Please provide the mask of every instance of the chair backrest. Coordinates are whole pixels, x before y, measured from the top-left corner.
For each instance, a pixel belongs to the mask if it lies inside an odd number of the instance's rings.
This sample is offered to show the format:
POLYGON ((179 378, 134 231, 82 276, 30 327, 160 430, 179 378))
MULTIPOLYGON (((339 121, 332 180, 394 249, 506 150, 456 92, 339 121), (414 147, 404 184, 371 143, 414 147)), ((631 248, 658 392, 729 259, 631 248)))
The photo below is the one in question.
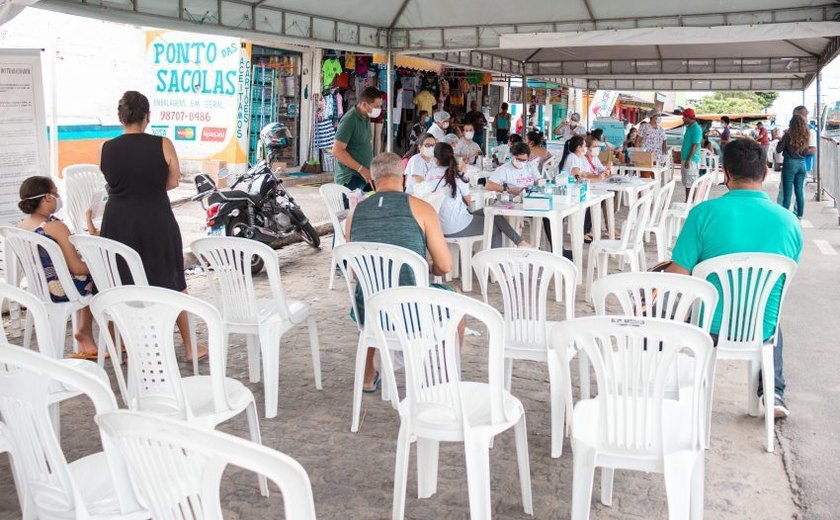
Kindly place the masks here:
POLYGON ((131 479, 153 518, 160 519, 223 519, 219 488, 224 470, 230 464, 265 476, 276 484, 282 492, 285 512, 284 518, 310 520, 316 519, 310 480, 304 468, 291 457, 261 445, 220 432, 174 420, 131 411, 120 410, 96 415, 96 422, 127 462, 131 479))
POLYGON ((695 206, 701 202, 708 200, 711 192, 711 188, 714 181, 715 176, 710 172, 706 174, 698 177, 691 185, 684 210, 684 216, 687 216, 688 212, 695 206))
POLYGON ((597 315, 605 316, 609 314, 606 305, 610 295, 618 301, 621 315, 629 316, 666 319, 678 322, 690 322, 708 332, 711 327, 712 320, 718 299, 717 291, 711 283, 698 278, 672 273, 638 272, 640 273, 619 273, 606 276, 595 281, 591 287, 594 306, 597 315))
POLYGON ((629 208, 626 220, 622 226, 621 248, 625 249, 635 247, 643 247, 644 232, 650 217, 653 198, 653 194, 649 190, 645 195, 641 197, 629 208))
POLYGON ((250 239, 235 237, 210 237, 197 240, 191 243, 190 247, 202 266, 208 281, 209 286, 224 319, 227 324, 257 324, 259 320, 258 297, 251 270, 251 265, 254 257, 261 258, 265 264, 265 270, 268 276, 272 299, 277 303, 277 309, 284 318, 288 317, 288 310, 280 278, 279 265, 275 251, 269 246, 250 239))
MULTIPOLYGON (((55 383, 76 389, 91 399, 98 414, 118 409, 116 400, 110 388, 101 380, 76 368, 19 347, 13 346, 0 339, 0 415, 3 419, 5 435, 14 450, 13 461, 15 472, 26 484, 26 500, 30 500, 39 518, 89 518, 87 508, 71 472, 52 423, 49 409, 53 402, 50 398, 50 389, 55 383)), ((103 447, 116 491, 116 510, 128 513, 139 509, 127 478, 124 463, 106 439, 102 439, 103 447)))
MULTIPOLYGON (((359 316, 354 288, 351 281, 354 277, 361 288, 366 312, 368 314, 367 304, 371 297, 381 291, 399 286, 400 274, 405 268, 413 273, 416 286, 425 287, 429 285, 429 269, 426 260, 413 251, 393 245, 367 242, 351 242, 334 247, 333 256, 344 274, 355 316, 359 316)), ((357 323, 361 330, 361 321, 357 319, 357 323)), ((368 323, 367 317, 364 323, 368 323)))
POLYGON ((673 179, 657 191, 657 192, 651 207, 651 216, 647 226, 649 228, 657 228, 661 226, 665 223, 665 218, 667 210, 671 205, 673 195, 676 183, 676 179, 673 179))
POLYGON ((6 265, 18 265, 22 270, 27 282, 27 290, 46 303, 52 302, 45 270, 41 258, 41 250, 46 253, 54 269, 60 283, 69 301, 79 301, 81 297, 75 285, 60 246, 53 240, 37 233, 13 227, 0 227, 0 235, 4 238, 6 265))
POLYGON ((542 169, 540 173, 543 178, 551 178, 557 171, 559 160, 556 155, 551 155, 543 164, 542 169))
MULTIPOLYGON (((386 331, 381 325, 384 320, 394 324, 393 334, 397 336, 404 354, 406 377, 406 396, 409 414, 414 417, 421 413, 440 414, 445 422, 460 422, 465 430, 469 428, 460 386, 461 376, 458 358, 459 341, 457 328, 466 315, 481 322, 487 329, 488 380, 491 422, 495 424, 513 418, 504 416, 504 325, 501 315, 490 306, 464 295, 429 287, 399 287, 379 292, 366 302, 369 317, 385 315, 387 319, 374 320, 381 343, 387 350, 386 331)), ((383 363, 390 364, 390 356, 382 355, 383 363)))
POLYGON ((561 283, 564 290, 565 319, 574 318, 577 271, 576 265, 567 259, 548 252, 510 248, 498 248, 479 252, 474 256, 472 264, 480 281, 485 302, 487 302, 487 288, 489 275, 492 274, 501 291, 503 303, 503 316, 506 327, 507 342, 531 345, 545 345, 548 336, 547 321, 556 321, 560 316, 553 317, 549 315, 548 301, 549 287, 552 282, 561 283))
MULTIPOLYGON (((22 308, 26 308, 33 323, 37 338, 37 346, 40 353, 45 356, 54 359, 61 359, 64 351, 56 349, 55 339, 52 335, 52 328, 50 324, 46 304, 37 297, 25 290, 0 280, 0 307, 5 302, 18 304, 22 308)), ((2 339, 8 342, 8 337, 3 327, 2 334, 2 339)))
POLYGON ((65 201, 67 205, 66 212, 71 225, 75 233, 83 233, 86 228, 85 212, 91 207, 92 198, 96 192, 103 189, 106 184, 106 180, 98 165, 92 164, 77 164, 63 168, 63 174, 65 190, 65 201))
POLYGON ((779 307, 779 316, 786 292, 796 271, 796 262, 789 258, 780 255, 765 253, 739 253, 716 257, 702 262, 693 268, 692 276, 711 281, 720 291, 719 308, 721 312, 721 323, 718 344, 722 346, 749 345, 757 347, 761 346, 770 331, 764 331, 764 318, 767 304, 775 287, 781 284, 781 297, 779 307))
POLYGON ((69 240, 79 252, 89 269, 97 290, 101 292, 107 289, 124 285, 119 270, 119 263, 124 262, 133 280, 133 285, 142 286, 149 286, 141 258, 138 252, 126 245, 116 241, 93 235, 72 235, 69 240))
MULTIPOLYGON (((115 371, 120 389, 130 408, 178 417, 183 420, 191 420, 194 415, 185 398, 180 372, 174 349, 174 333, 175 321, 181 312, 189 312, 205 323, 208 330, 209 358, 213 408, 217 412, 232 408, 224 391, 225 365, 224 327, 218 310, 211 304, 179 292, 156 287, 123 286, 102 291, 91 300, 90 308, 99 326, 105 328, 111 320, 123 339, 127 353, 128 385, 124 381, 121 369, 115 371)), ((116 359, 116 350, 110 334, 105 334, 105 338, 112 359, 116 359)))
POLYGON ((334 235, 336 240, 336 244, 345 243, 345 229, 339 216, 343 211, 346 215, 347 211, 344 206, 345 197, 351 193, 351 190, 341 185, 333 183, 323 184, 318 190, 327 207, 329 217, 334 229, 334 235))
POLYGON ((692 376, 686 394, 679 399, 691 409, 691 423, 683 426, 691 433, 691 444, 694 449, 702 449, 704 416, 703 399, 704 378, 712 361, 713 343, 709 334, 691 325, 652 318, 610 317, 586 317, 562 322, 554 326, 549 349, 555 350, 565 371, 569 369, 566 348, 570 345, 586 353, 595 371, 598 391, 600 425, 595 442, 599 449, 617 455, 661 456, 663 448, 663 424, 676 418, 663 416, 663 400, 669 379, 673 373, 678 354, 689 354, 680 358, 692 376))

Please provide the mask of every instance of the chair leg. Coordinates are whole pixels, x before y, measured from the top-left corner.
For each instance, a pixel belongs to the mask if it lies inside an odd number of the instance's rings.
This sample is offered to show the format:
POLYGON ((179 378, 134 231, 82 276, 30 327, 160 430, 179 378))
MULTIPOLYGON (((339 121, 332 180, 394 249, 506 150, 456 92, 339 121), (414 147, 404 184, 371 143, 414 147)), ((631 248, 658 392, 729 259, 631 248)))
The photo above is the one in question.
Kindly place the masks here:
POLYGON ((601 501, 604 506, 612 506, 613 483, 614 479, 614 468, 608 467, 601 467, 601 501))
POLYGON ((465 440, 465 453, 470 511, 470 519, 475 520, 491 519, 490 472, 488 440, 474 433, 467 436, 465 440))
POLYGON ((504 371, 505 369, 504 375, 505 389, 509 392, 511 391, 512 379, 512 368, 513 360, 510 358, 505 358, 504 363, 504 371))
POLYGON ((351 432, 358 432, 360 423, 361 403, 364 381, 364 374, 367 348, 365 344, 365 334, 361 332, 359 338, 357 349, 355 364, 354 384, 353 393, 353 403, 351 432))
POLYGON ((260 345, 257 337, 252 334, 246 334, 246 343, 249 373, 249 381, 252 383, 256 383, 260 382, 260 345))
POLYGON ((319 340, 316 321, 314 316, 310 316, 307 321, 307 325, 309 333, 310 344, 312 359, 314 377, 316 389, 320 390, 323 388, 322 385, 321 369, 319 340))
POLYGON ((333 290, 335 278, 336 278, 335 270, 337 267, 337 263, 334 257, 333 257, 330 263, 329 270, 329 282, 328 289, 333 290))
POLYGON ((472 244, 462 244, 460 251, 460 270, 462 289, 466 294, 472 291, 472 272, 471 261, 473 252, 472 249, 472 244))
MULTIPOLYGON (((70 314, 71 328, 71 340, 72 348, 74 353, 80 353, 80 345, 78 341, 75 336, 75 332, 78 328, 78 319, 79 311, 75 311, 70 314)), ((63 322, 63 327, 62 332, 66 331, 66 318, 63 322)), ((57 346, 60 345, 63 347, 64 343, 64 339, 62 336, 62 341, 56 344, 57 346)))
POLYGON ((400 426, 398 438, 394 480, 393 510, 392 517, 395 520, 403 520, 405 515, 405 502, 408 472, 408 466, 411 443, 409 428, 406 420, 402 420, 400 426))
POLYGON ((761 367, 761 360, 753 360, 748 363, 748 414, 754 417, 759 417, 759 408, 760 404, 757 396, 758 382, 758 377, 761 367))
POLYGON ((763 346, 762 350, 763 390, 765 410, 765 427, 767 452, 771 453, 774 452, 774 430, 775 378, 773 352, 772 347, 763 346))
POLYGON ((514 428, 520 485, 524 512, 529 515, 533 515, 533 503, 531 482, 526 420, 524 412, 514 428))
POLYGON ((549 354, 549 358, 547 362, 549 378, 551 436, 551 458, 558 458, 562 455, 565 432, 565 400, 560 388, 564 388, 562 378, 558 372, 557 362, 554 355, 549 354))
POLYGON ((668 506, 669 520, 679 520, 689 518, 691 509, 691 494, 696 456, 692 453, 670 456, 666 456, 664 467, 664 476, 668 506))
POLYGON ((598 254, 593 242, 593 246, 591 246, 589 251, 587 265, 586 288, 586 301, 591 303, 591 291, 592 285, 594 281, 594 274, 596 263, 598 260, 598 254))
POLYGON ((437 490, 439 454, 439 441, 418 437, 416 441, 417 459, 417 474, 418 498, 428 498, 435 494, 437 490))
POLYGON ((710 446, 711 430, 711 421, 713 405, 714 385, 715 380, 716 358, 710 361, 708 373, 706 379, 705 394, 705 406, 706 420, 705 429, 706 443, 705 447, 707 450, 710 446))
POLYGON ((199 357, 197 354, 197 349, 198 347, 196 329, 195 319, 193 315, 187 312, 187 319, 188 333, 190 344, 193 350, 192 362, 194 374, 195 376, 199 375, 199 357))
POLYGON ((60 410, 59 406, 60 402, 56 402, 49 405, 49 409, 50 419, 56 436, 60 444, 61 439, 60 414, 60 410))
POLYGON ((704 503, 705 465, 705 459, 704 454, 702 451, 698 456, 693 470, 691 483, 690 512, 690 520, 702 520, 704 517, 705 501, 704 503))
POLYGON ((591 395, 590 367, 588 357, 582 350, 578 352, 579 373, 580 391, 580 399, 589 399, 591 395))
POLYGON ((590 513, 593 484, 595 465, 595 452, 590 449, 574 446, 573 440, 573 493, 571 511, 571 520, 588 520, 590 513))
MULTIPOLYGON (((246 412, 249 428, 250 440, 257 444, 262 444, 257 410, 255 402, 252 400, 246 408, 246 412)), ((269 496, 269 490, 267 480, 264 475, 258 475, 259 488, 262 496, 267 497, 269 496)))
POLYGON ((265 402, 265 418, 276 418, 278 411, 279 375, 280 352, 279 345, 279 335, 275 331, 268 327, 261 329, 259 333, 259 340, 263 363, 265 402))
POLYGON ((27 308, 26 314, 26 318, 24 324, 24 329, 23 346, 26 350, 31 349, 31 343, 32 333, 34 325, 33 322, 33 318, 30 311, 27 308))

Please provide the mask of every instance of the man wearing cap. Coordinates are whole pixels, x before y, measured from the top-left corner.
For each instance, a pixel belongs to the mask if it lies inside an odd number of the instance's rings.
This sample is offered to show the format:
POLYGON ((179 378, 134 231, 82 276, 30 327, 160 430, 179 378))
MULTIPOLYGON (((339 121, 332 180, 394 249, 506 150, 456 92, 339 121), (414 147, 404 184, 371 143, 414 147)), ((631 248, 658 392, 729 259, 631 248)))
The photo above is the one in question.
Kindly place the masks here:
POLYGON ((702 130, 700 126, 696 121, 696 116, 695 111, 691 108, 685 108, 682 113, 682 117, 685 128, 681 150, 681 175, 687 199, 689 195, 691 185, 699 177, 700 153, 702 138, 702 130))
POLYGON ((450 123, 450 114, 445 111, 437 111, 433 115, 434 122, 429 129, 428 132, 433 135, 438 142, 442 141, 445 135, 447 134, 450 123))

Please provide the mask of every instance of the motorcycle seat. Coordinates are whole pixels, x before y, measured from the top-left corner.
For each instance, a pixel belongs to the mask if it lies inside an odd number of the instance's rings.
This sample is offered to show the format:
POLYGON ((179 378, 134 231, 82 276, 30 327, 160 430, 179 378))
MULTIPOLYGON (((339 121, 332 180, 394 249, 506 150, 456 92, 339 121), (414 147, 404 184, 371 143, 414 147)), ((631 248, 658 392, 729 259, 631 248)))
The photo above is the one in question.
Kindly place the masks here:
POLYGON ((227 201, 246 200, 250 201, 256 205, 261 201, 260 195, 250 194, 241 190, 230 190, 228 191, 218 192, 210 196, 209 201, 211 203, 218 203, 227 201))

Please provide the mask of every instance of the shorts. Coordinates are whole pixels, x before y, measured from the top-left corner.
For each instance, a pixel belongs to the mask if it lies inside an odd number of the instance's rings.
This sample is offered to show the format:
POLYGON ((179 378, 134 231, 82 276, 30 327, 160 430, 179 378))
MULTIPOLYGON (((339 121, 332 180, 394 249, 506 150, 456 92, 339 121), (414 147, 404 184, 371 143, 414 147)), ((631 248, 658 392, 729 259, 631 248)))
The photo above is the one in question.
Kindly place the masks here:
POLYGON ((699 163, 691 160, 689 168, 681 167, 681 176, 683 185, 687 188, 690 188, 693 183, 698 179, 699 175, 699 163))

